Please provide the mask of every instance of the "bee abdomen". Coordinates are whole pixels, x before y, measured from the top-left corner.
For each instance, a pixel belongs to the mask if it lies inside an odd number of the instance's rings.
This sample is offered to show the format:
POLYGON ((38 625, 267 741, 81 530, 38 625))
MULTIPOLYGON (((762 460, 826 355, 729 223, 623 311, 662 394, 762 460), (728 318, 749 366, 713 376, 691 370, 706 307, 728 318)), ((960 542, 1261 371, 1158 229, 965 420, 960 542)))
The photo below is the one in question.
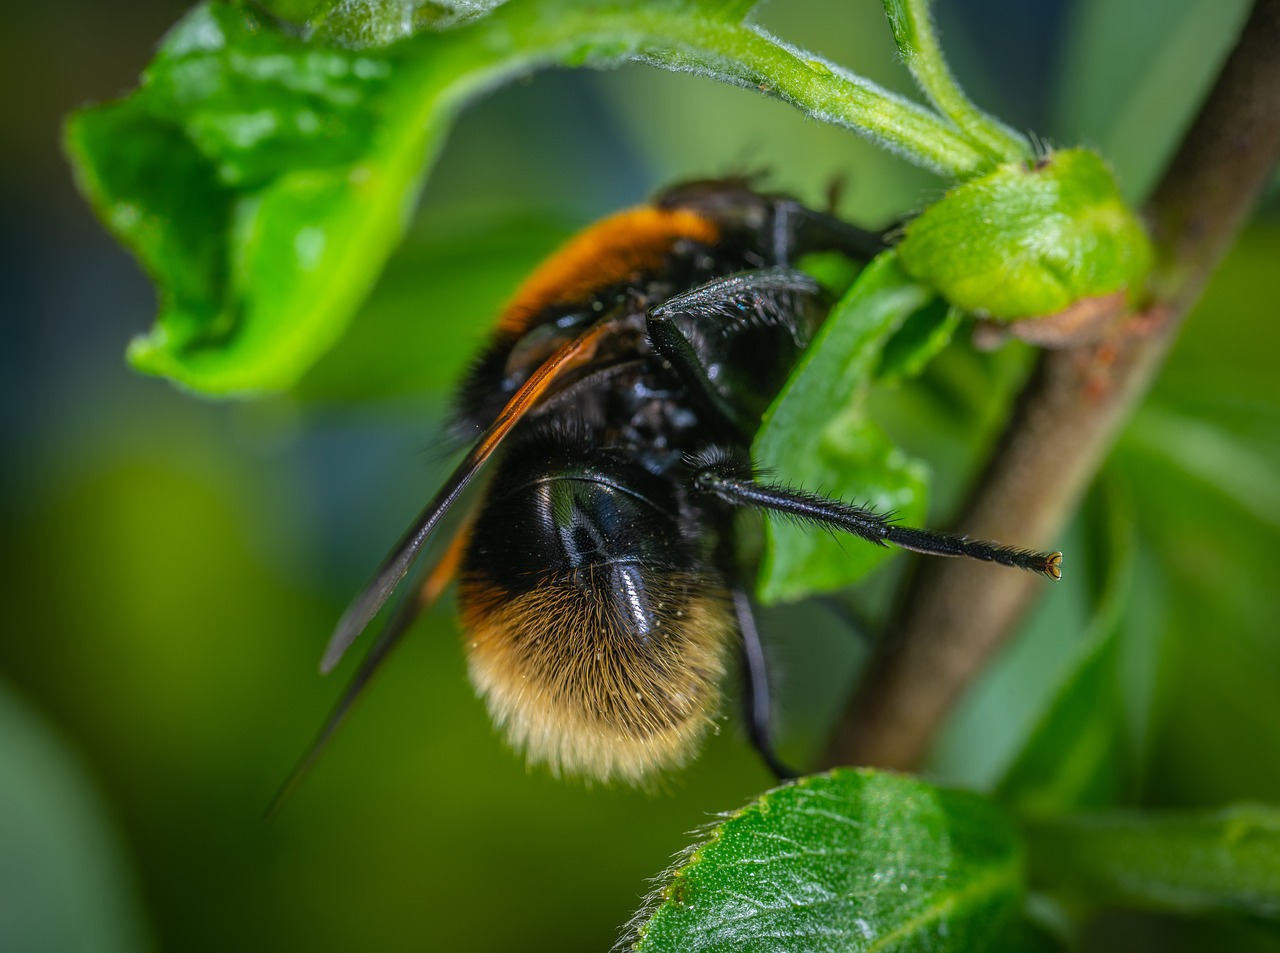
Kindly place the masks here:
POLYGON ((459 594, 472 680, 494 719, 532 763, 546 763, 552 771, 636 784, 689 761, 718 712, 727 653, 733 634, 727 594, 719 581, 701 574, 654 572, 635 561, 619 560, 587 566, 542 581, 518 595, 473 572, 464 575, 459 594))

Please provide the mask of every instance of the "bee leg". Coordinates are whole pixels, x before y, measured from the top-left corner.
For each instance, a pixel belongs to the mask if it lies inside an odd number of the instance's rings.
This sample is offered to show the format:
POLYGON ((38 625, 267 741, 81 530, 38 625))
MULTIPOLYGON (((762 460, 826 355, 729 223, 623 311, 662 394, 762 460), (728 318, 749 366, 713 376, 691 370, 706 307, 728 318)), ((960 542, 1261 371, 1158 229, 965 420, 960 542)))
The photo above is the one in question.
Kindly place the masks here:
POLYGON ((730 333, 755 326, 775 326, 786 330, 800 347, 808 336, 803 314, 806 305, 825 300, 825 294, 817 281, 807 273, 793 267, 777 266, 740 272, 714 279, 670 298, 653 308, 648 315, 649 322, 683 319, 687 322, 706 322, 719 333, 730 333))
POLYGON ((676 373, 688 389, 691 398, 749 444, 756 425, 725 398, 708 376, 705 361, 695 345, 679 326, 678 322, 705 322, 714 329, 729 332, 760 324, 783 328, 801 347, 808 334, 801 317, 805 312, 804 303, 822 297, 821 289, 812 277, 795 269, 778 267, 745 272, 719 278, 667 300, 650 310, 646 317, 646 329, 651 347, 676 373))
POLYGON ((878 545, 890 545, 928 555, 970 558, 1039 573, 1055 581, 1061 578, 1062 552, 1035 551, 962 535, 901 526, 893 521, 892 516, 836 499, 830 499, 785 485, 761 482, 755 479, 748 461, 722 457, 708 457, 693 476, 692 485, 698 491, 711 494, 729 504, 780 513, 802 523, 846 532, 878 545))
POLYGON ((743 657, 744 699, 746 707, 746 722, 749 739, 769 769, 782 781, 798 777, 799 773, 779 760, 774 748, 771 727, 772 709, 768 686, 767 665, 748 597, 742 589, 736 587, 731 594, 739 630, 743 657))
POLYGON ((833 216, 807 207, 793 200, 780 200, 775 206, 772 237, 775 260, 780 264, 788 264, 801 254, 818 251, 835 251, 855 260, 866 262, 890 247, 883 234, 858 227, 833 216))
POLYGON ((656 310, 647 316, 647 333, 654 351, 669 364, 689 390, 692 397, 708 412, 723 422, 729 430, 747 440, 751 437, 751 428, 745 418, 716 388, 707 376, 704 365, 690 341, 667 314, 659 314, 656 310))

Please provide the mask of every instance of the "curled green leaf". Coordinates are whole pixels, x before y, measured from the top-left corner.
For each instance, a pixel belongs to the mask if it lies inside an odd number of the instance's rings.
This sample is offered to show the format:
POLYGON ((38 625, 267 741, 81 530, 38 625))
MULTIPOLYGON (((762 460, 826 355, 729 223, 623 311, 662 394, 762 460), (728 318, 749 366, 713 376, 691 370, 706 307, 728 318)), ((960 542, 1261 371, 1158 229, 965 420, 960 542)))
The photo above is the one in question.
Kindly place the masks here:
POLYGON ((401 67, 390 57, 309 45, 278 31, 250 11, 221 4, 198 6, 170 33, 136 93, 128 99, 78 113, 68 124, 66 140, 82 186, 104 219, 137 254, 158 285, 160 309, 154 329, 131 343, 128 359, 138 368, 211 395, 248 394, 286 388, 338 338, 400 234, 426 154, 433 142, 429 125, 415 130, 391 78, 401 67))
POLYGON ((970 312, 1004 320, 1050 315, 1084 299, 1124 292, 1132 296, 1139 293, 1153 260, 1149 240, 1134 211, 1123 201, 1110 170, 1095 153, 1080 148, 1053 153, 1036 164, 1009 163, 959 185, 909 224, 898 248, 901 266, 910 276, 937 289, 948 301, 970 312))
POLYGON ((550 65, 604 68, 632 60, 708 76, 775 95, 826 121, 847 126, 933 169, 960 174, 984 167, 988 160, 937 116, 742 22, 751 0, 614 0, 586 6, 571 0, 534 0, 441 4, 371 0, 361 5, 276 1, 273 12, 310 18, 304 28, 288 27, 249 8, 211 0, 193 9, 166 39, 138 89, 126 99, 76 113, 67 124, 66 141, 81 186, 105 222, 137 254, 159 288, 160 311, 153 330, 135 340, 128 353, 134 366, 210 395, 249 395, 289 388, 342 334, 402 234, 426 172, 460 108, 493 86, 550 65), (459 12, 468 17, 421 18, 427 8, 459 12))

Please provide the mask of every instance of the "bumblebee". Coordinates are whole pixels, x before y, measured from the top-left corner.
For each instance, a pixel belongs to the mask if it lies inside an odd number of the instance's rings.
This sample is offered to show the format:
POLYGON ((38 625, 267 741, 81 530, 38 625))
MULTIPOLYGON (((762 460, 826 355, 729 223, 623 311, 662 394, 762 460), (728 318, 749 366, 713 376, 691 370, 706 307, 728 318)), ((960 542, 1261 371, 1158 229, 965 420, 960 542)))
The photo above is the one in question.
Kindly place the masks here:
POLYGON ((770 743, 767 673, 749 598, 751 567, 743 565, 737 515, 742 510, 770 511, 869 540, 926 553, 986 560, 1058 577, 1061 555, 900 526, 872 510, 761 479, 748 454, 752 436, 831 304, 817 282, 794 264, 803 253, 833 250, 863 262, 885 248, 882 236, 736 179, 684 183, 586 229, 543 263, 514 295, 457 393, 453 427, 472 447, 337 624, 320 667, 330 671, 388 600, 449 511, 482 468, 493 472, 434 567, 390 616, 298 773, 305 771, 414 618, 454 580, 472 682, 512 744, 553 772, 639 785, 692 759, 721 705, 721 687, 738 654, 750 740, 777 775, 787 776, 770 743))

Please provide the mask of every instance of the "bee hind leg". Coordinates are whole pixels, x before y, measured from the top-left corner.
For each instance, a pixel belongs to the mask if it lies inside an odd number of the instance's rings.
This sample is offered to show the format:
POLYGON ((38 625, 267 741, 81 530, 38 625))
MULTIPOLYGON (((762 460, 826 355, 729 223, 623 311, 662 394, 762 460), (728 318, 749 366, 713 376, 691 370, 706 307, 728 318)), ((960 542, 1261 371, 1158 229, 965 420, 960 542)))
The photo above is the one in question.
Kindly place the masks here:
POLYGON ((749 740, 767 766, 781 782, 799 777, 799 772, 783 763, 778 757, 774 748, 771 725, 772 709, 768 685, 767 665, 749 599, 744 591, 738 587, 731 593, 740 636, 743 661, 744 699, 747 729, 749 740))

